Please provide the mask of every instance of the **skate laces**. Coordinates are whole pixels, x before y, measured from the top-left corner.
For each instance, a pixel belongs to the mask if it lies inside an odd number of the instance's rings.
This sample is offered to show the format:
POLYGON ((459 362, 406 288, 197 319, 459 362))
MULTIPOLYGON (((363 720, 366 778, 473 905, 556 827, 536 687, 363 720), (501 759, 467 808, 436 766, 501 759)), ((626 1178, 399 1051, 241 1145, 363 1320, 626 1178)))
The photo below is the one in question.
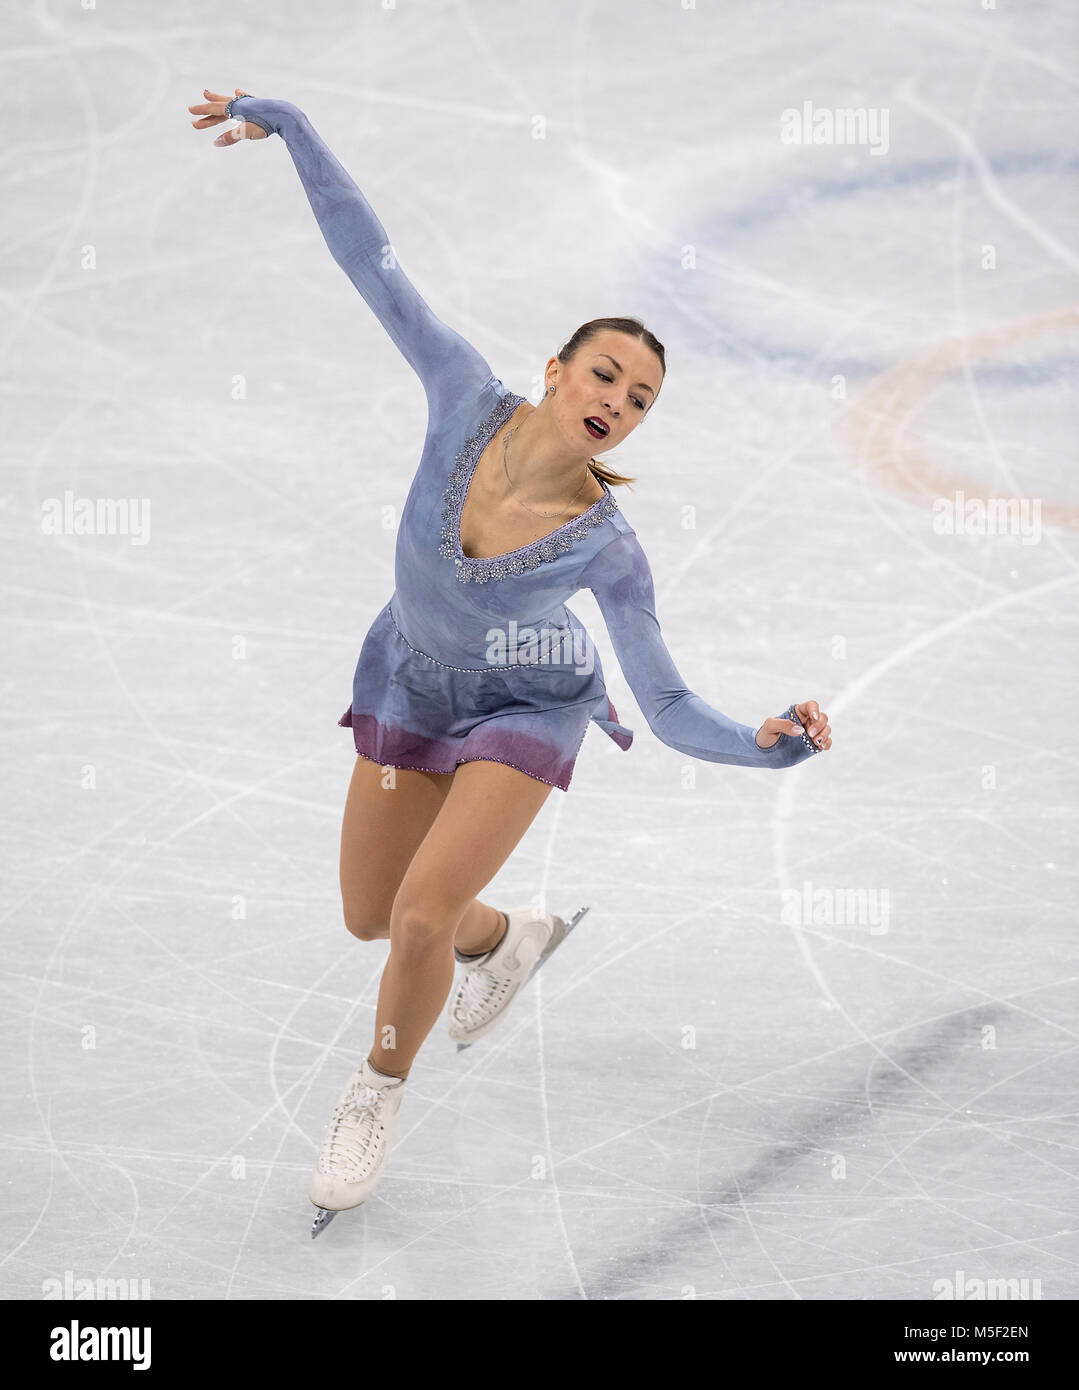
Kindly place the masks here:
POLYGON ((331 1171, 362 1170, 365 1162, 373 1156, 373 1140, 381 1122, 381 1113, 384 1097, 381 1091, 369 1086, 357 1079, 343 1100, 334 1108, 327 1137, 321 1155, 322 1163, 331 1171))
POLYGON ((506 977, 481 967, 474 967, 466 972, 462 985, 460 1000, 456 1011, 461 1022, 472 1023, 482 1020, 492 1007, 498 1004, 511 983, 506 977))

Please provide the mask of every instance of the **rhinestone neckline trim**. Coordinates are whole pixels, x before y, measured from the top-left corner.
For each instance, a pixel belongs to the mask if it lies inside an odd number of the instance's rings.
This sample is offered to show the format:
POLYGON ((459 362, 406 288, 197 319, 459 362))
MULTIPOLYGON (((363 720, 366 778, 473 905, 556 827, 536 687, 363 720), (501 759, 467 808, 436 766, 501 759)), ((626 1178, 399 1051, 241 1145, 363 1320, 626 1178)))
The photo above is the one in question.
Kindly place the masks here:
POLYGON ((571 519, 547 535, 510 552, 492 557, 468 557, 460 544, 460 524, 468 489, 480 457, 496 432, 526 398, 508 391, 468 440, 457 457, 444 496, 439 554, 455 561, 457 581, 480 583, 525 573, 570 551, 574 543, 618 509, 618 504, 606 483, 599 479, 605 495, 579 516, 571 519))

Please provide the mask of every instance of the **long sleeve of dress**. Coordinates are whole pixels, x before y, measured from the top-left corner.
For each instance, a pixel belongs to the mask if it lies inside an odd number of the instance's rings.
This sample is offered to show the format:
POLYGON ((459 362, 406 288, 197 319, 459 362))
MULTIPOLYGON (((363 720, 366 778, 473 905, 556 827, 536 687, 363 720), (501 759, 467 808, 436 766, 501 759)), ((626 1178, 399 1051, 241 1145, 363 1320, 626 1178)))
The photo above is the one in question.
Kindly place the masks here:
MULTIPOLYGON (((714 762, 744 766, 778 768, 793 766, 818 752, 805 736, 781 735, 777 743, 765 750, 756 745, 754 728, 735 722, 687 688, 665 644, 655 610, 654 585, 649 562, 633 530, 621 534, 593 557, 580 576, 579 587, 593 590, 621 669, 653 733, 665 744, 692 757, 714 762)), ((778 717, 797 718, 791 710, 778 717)))
POLYGON ((329 250, 421 380, 433 414, 451 408, 463 396, 478 392, 494 373, 478 351, 434 314, 398 264, 385 229, 358 186, 313 128, 305 113, 290 102, 245 96, 231 101, 231 116, 254 123, 285 141, 329 250))

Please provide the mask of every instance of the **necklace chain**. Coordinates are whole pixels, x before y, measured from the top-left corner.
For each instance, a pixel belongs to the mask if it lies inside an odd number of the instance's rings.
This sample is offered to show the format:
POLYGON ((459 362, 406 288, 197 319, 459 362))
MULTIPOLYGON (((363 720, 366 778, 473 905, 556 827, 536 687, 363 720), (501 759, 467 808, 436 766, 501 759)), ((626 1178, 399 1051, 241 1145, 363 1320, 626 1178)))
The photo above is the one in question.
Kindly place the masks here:
MULTIPOLYGON (((559 514, 557 512, 545 513, 536 511, 523 502, 509 477, 507 457, 508 438, 515 433, 519 427, 514 425, 503 435, 503 460, 505 474, 512 493, 516 496, 519 503, 532 514, 548 519, 559 514)), ((579 495, 588 479, 590 470, 586 467, 582 482, 566 506, 567 511, 579 495)), ((590 463, 594 463, 595 459, 590 459, 590 463)))

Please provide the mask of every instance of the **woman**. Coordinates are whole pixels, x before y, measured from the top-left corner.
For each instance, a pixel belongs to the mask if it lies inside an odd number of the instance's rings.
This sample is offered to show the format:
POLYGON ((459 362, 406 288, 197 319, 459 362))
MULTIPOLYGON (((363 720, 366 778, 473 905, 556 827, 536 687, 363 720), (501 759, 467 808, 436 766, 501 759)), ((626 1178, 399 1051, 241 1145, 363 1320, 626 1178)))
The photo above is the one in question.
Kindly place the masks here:
POLYGON ((653 732, 666 744, 698 759, 755 767, 787 768, 832 745, 828 719, 810 699, 753 729, 730 720, 686 688, 662 640, 648 561, 610 488, 630 481, 595 461, 587 451, 596 441, 614 449, 653 408, 665 374, 664 347, 635 319, 603 319, 584 324, 546 365, 546 393, 538 408, 506 389, 477 350, 435 316, 398 266, 384 229, 363 195, 296 106, 235 91, 234 99, 204 90, 205 103, 190 106, 198 130, 240 119, 213 142, 222 146, 278 133, 289 150, 329 249, 417 373, 427 394, 428 426, 424 449, 401 516, 395 556, 395 592, 374 621, 360 650, 351 705, 339 722, 352 729, 357 753, 341 831, 341 886, 346 926, 361 940, 391 940, 377 1005, 374 1045, 347 1085, 333 1114, 308 1192, 320 1212, 313 1234, 335 1211, 357 1206, 373 1192, 386 1166, 409 1068, 451 993, 455 958, 466 967, 448 1008, 450 1036, 467 1045, 499 1022, 540 956, 548 955, 566 933, 564 920, 530 905, 502 912, 477 899, 528 829, 553 786, 567 791, 576 755, 592 721, 626 750, 632 740, 607 695, 598 653, 565 600, 587 586, 596 596, 622 670, 653 732))

